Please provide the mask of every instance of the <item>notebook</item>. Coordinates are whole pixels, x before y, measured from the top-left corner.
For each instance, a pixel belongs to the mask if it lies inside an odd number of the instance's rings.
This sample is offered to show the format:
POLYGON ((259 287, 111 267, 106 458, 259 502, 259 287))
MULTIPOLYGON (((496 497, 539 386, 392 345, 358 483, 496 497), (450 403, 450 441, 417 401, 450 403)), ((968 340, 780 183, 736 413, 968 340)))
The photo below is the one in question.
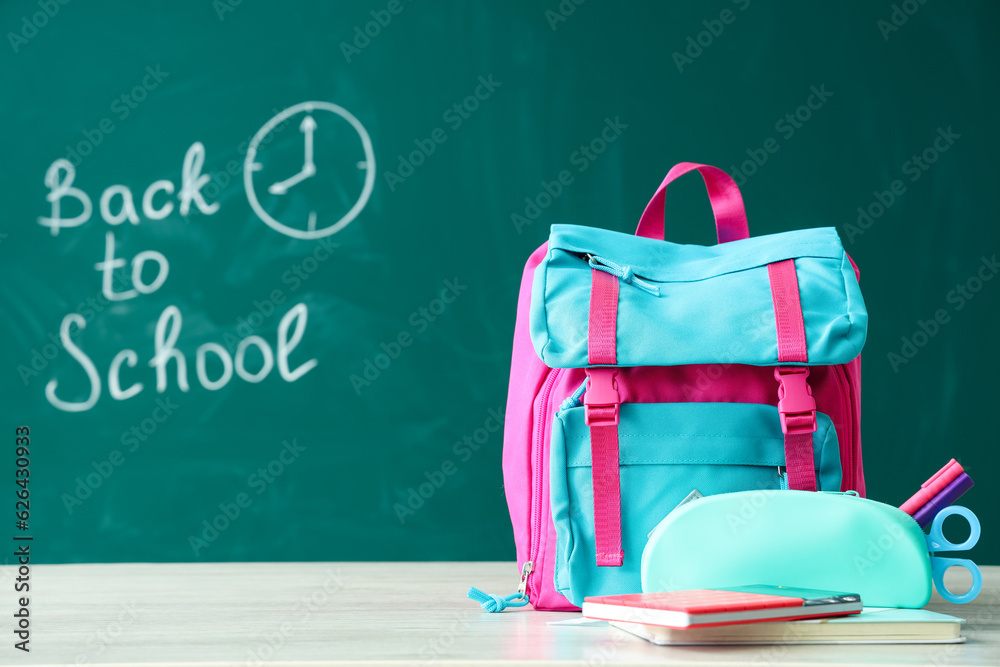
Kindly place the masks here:
POLYGON ((861 614, 830 618, 676 629, 662 626, 612 621, 611 625, 660 645, 751 644, 855 644, 962 643, 966 639, 960 634, 963 619, 922 609, 863 608, 861 614))
POLYGON ((754 585, 716 589, 704 589, 592 597, 586 597, 582 609, 584 617, 593 619, 686 628, 726 624, 749 623, 779 619, 785 620, 859 613, 863 605, 858 594, 776 586, 754 585))

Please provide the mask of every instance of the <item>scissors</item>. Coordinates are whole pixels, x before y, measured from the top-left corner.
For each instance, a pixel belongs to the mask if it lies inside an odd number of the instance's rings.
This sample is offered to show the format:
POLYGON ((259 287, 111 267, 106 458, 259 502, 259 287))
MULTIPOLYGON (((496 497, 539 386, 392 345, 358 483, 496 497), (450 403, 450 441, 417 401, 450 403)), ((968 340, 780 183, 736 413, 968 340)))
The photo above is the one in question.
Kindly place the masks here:
POLYGON ((975 514, 964 506, 951 505, 938 512, 933 521, 929 533, 925 536, 929 553, 933 583, 940 595, 947 601, 957 604, 963 604, 971 601, 977 597, 982 587, 982 575, 977 565, 969 559, 936 557, 935 552, 952 552, 967 551, 976 545, 981 535, 981 525, 975 514), (957 513, 968 521, 970 528, 970 535, 962 544, 955 544, 944 537, 942 528, 945 518, 957 513), (972 586, 966 593, 958 595, 948 590, 944 582, 944 574, 952 565, 966 568, 972 576, 972 586))

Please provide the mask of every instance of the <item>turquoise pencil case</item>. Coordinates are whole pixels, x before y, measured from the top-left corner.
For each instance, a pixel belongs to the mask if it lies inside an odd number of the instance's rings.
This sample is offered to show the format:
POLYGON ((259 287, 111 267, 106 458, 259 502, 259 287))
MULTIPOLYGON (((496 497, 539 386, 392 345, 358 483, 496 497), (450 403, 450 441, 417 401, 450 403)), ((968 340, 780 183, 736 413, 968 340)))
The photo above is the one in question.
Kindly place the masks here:
POLYGON ((963 507, 951 506, 937 515, 928 536, 911 516, 895 507, 859 497, 853 492, 841 493, 786 490, 760 490, 714 495, 693 500, 675 509, 651 531, 641 559, 642 592, 648 592, 761 584, 859 593, 865 606, 921 608, 930 600, 932 579, 944 599, 959 603, 971 601, 981 589, 981 575, 973 562, 965 559, 931 557, 930 551, 961 551, 973 547, 980 535, 980 525, 974 514, 963 507), (940 528, 946 516, 958 513, 970 522, 970 536, 963 544, 953 544, 944 538, 940 528), (954 565, 965 567, 973 574, 973 588, 963 594, 951 593, 943 584, 943 572, 954 565))

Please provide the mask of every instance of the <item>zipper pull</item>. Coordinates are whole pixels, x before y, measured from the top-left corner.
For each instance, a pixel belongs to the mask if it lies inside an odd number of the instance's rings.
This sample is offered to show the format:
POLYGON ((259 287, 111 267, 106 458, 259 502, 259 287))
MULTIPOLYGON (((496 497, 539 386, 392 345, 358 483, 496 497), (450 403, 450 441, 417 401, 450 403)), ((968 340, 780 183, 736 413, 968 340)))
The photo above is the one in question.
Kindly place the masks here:
POLYGON ((518 588, 518 594, 527 600, 526 589, 528 576, 530 575, 533 570, 533 561, 530 560, 525 562, 523 566, 522 566, 520 582, 518 588))
MULTIPOLYGON (((585 392, 587 385, 587 381, 586 378, 579 388, 569 397, 563 401, 558 410, 562 411, 582 405, 582 397, 585 392)), ((529 560, 526 564, 531 563, 529 560)))
POLYGON ((526 591, 527 579, 533 568, 533 561, 526 561, 521 571, 521 578, 517 593, 504 597, 493 594, 488 594, 474 587, 470 587, 466 597, 479 603, 483 610, 489 613, 498 613, 509 607, 522 607, 528 604, 529 600, 526 591))
POLYGON ((608 273, 617 277, 627 284, 631 284, 640 289, 654 296, 659 296, 659 287, 635 275, 631 268, 627 266, 623 267, 618 265, 611 261, 591 254, 585 254, 584 257, 587 260, 590 267, 608 273))

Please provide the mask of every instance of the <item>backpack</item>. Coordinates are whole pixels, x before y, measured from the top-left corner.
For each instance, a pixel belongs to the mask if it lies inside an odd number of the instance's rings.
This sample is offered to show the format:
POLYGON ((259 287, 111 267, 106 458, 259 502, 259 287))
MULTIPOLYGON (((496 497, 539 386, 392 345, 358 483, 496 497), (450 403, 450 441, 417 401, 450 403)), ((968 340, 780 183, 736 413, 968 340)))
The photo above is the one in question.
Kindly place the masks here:
POLYGON ((504 487, 513 527, 521 578, 520 590, 537 610, 575 610, 586 596, 641 592, 639 563, 648 533, 693 490, 705 495, 760 489, 784 489, 864 492, 860 435, 860 352, 866 338, 867 318, 856 269, 834 228, 816 228, 750 238, 740 188, 722 169, 682 162, 670 170, 642 214, 635 236, 577 225, 552 225, 549 240, 529 256, 520 285, 503 444, 504 487), (694 169, 704 178, 716 222, 718 246, 678 245, 663 240, 666 185, 694 169))

